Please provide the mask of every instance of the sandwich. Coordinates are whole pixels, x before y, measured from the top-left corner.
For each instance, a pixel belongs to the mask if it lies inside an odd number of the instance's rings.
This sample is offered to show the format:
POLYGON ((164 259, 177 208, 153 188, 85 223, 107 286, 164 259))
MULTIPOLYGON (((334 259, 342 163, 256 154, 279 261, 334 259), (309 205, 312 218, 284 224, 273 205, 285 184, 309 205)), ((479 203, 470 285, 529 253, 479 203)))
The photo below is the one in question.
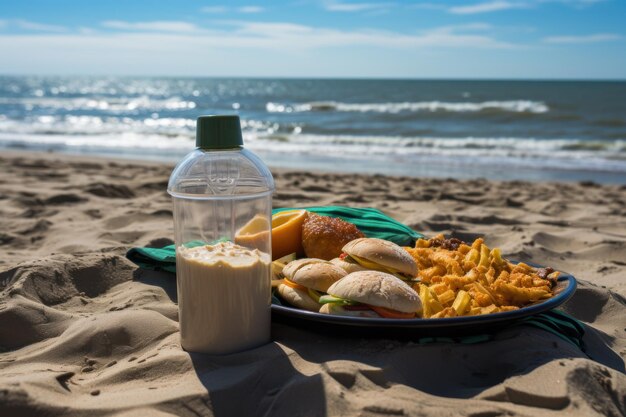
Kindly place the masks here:
POLYGON ((347 274, 343 269, 327 261, 313 258, 305 258, 288 263, 282 270, 282 274, 285 278, 277 288, 279 294, 283 300, 296 307, 307 310, 317 312, 320 308, 319 298, 326 293, 329 287, 347 274))
POLYGON ((332 285, 328 289, 328 294, 320 297, 319 302, 323 304, 319 310, 320 313, 336 315, 377 318, 410 319, 418 317, 422 310, 422 303, 417 293, 405 282, 390 274, 378 271, 361 271, 349 274, 332 285))
POLYGON ((366 269, 384 272, 388 273, 404 281, 410 281, 414 280, 418 272, 417 264, 407 251, 394 243, 389 241, 375 238, 360 238, 352 241, 343 246, 340 259, 345 262, 358 265, 366 269))

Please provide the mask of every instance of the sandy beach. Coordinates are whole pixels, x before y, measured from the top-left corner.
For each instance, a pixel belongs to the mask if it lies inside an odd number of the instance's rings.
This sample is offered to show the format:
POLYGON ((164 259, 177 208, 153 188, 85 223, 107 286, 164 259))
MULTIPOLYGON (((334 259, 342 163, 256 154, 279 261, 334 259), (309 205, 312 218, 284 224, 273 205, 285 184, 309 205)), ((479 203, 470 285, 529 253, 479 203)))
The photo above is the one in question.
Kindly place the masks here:
POLYGON ((170 196, 165 192, 172 165, 50 154, 2 152, 0 167, 0 416, 248 416, 369 416, 392 415, 429 416, 620 416, 626 414, 626 185, 599 185, 591 182, 567 183, 410 178, 275 170, 274 207, 296 207, 331 204, 378 208, 425 235, 443 233, 469 241, 484 235, 487 245, 500 247, 508 258, 549 266, 572 273, 579 281, 577 293, 561 309, 585 323, 585 351, 541 329, 522 326, 506 329, 487 342, 476 344, 444 343, 426 344, 386 339, 337 338, 282 324, 272 325, 273 342, 245 353, 219 357, 186 353, 179 345, 175 278, 170 273, 141 270, 125 258, 126 251, 133 246, 162 246, 172 243, 173 228, 170 196))

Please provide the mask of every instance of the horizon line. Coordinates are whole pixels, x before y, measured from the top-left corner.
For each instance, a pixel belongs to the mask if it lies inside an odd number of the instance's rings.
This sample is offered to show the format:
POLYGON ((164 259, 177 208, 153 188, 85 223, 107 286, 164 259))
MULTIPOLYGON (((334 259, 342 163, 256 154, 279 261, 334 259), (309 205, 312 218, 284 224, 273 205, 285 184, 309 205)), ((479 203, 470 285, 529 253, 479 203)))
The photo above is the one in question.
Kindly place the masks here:
POLYGON ((369 76, 291 76, 287 75, 265 76, 258 76, 194 75, 150 75, 128 74, 56 74, 52 73, 46 74, 39 74, 37 73, 27 74, 4 73, 0 72, 0 77, 86 77, 153 78, 227 79, 270 80, 334 80, 375 81, 497 81, 520 82, 626 82, 626 78, 566 78, 546 77, 526 78, 504 77, 470 77, 466 78, 460 77, 397 77, 391 76, 387 77, 369 76))

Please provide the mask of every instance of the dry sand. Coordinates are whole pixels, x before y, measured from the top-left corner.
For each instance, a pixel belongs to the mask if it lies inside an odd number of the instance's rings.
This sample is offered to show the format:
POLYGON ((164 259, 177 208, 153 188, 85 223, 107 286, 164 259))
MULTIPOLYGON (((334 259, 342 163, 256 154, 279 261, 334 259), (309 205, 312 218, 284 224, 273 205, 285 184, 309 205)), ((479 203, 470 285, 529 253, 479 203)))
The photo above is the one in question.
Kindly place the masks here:
POLYGON ((626 414, 626 300, 626 187, 573 184, 416 179, 278 171, 275 207, 334 204, 377 207, 418 230, 430 234, 442 232, 470 240, 484 234, 489 245, 500 246, 509 257, 537 262, 573 273, 579 280, 579 290, 563 309, 586 323, 586 353, 543 330, 522 326, 502 331, 493 341, 472 345, 445 343, 427 345, 391 340, 336 338, 281 324, 273 325, 274 342, 249 352, 221 357, 188 354, 179 348, 175 281, 171 274, 140 270, 123 257, 130 246, 171 244, 172 226, 170 199, 165 190, 171 166, 41 154, 3 153, 0 161, 0 416, 170 416, 246 416, 403 415, 426 416, 618 416, 626 414))

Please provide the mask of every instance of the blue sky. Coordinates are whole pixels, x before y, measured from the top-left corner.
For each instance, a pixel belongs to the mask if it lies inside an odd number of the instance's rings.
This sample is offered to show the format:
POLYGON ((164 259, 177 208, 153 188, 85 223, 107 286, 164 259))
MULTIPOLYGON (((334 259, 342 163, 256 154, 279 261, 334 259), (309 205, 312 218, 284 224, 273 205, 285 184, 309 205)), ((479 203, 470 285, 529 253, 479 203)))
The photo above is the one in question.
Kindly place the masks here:
POLYGON ((0 74, 59 74, 287 77, 469 78, 491 78, 626 79, 626 0, 569 0, 367 1, 243 1, 217 2, 186 0, 164 2, 150 1, 87 1, 83 0, 31 1, 0 2, 0 74))

